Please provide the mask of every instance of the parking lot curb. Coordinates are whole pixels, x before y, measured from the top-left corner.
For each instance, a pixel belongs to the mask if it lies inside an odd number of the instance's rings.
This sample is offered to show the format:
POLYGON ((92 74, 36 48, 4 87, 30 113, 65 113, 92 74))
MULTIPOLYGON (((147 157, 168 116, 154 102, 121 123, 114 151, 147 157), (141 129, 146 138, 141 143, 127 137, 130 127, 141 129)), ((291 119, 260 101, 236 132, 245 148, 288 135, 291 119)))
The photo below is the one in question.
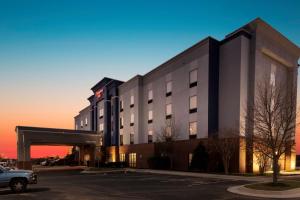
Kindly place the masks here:
POLYGON ((258 190, 252 189, 245 187, 247 185, 242 185, 238 186, 233 186, 228 188, 227 191, 235 194, 247 196, 255 197, 279 199, 294 198, 300 198, 300 188, 293 189, 281 191, 274 191, 258 190))

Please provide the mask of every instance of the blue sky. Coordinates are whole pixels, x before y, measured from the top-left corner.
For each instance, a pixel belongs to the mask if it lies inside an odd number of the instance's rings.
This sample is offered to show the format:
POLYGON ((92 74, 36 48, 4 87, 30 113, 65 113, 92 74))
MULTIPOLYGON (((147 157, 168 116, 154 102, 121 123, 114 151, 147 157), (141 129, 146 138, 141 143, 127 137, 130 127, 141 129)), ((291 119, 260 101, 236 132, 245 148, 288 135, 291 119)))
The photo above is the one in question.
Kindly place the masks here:
POLYGON ((138 73, 142 75, 198 41, 209 35, 221 40, 225 35, 255 18, 260 17, 272 25, 299 46, 300 42, 300 1, 280 1, 276 0, 256 1, 174 1, 113 0, 109 1, 43 0, 0 0, 0 92, 10 92, 23 89, 28 92, 38 92, 41 88, 54 93, 62 94, 75 88, 79 95, 77 101, 83 102, 90 93, 89 88, 104 76, 126 80, 138 73))

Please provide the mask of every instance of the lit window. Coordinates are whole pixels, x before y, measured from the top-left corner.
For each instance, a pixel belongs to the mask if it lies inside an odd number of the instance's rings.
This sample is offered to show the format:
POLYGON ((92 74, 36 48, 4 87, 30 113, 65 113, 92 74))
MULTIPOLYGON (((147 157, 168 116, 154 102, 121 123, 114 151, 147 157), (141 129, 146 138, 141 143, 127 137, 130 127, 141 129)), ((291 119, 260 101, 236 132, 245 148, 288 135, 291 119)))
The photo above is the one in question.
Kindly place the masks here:
POLYGON ((189 101, 189 105, 190 113, 198 112, 197 111, 197 96, 194 96, 190 97, 189 101))
POLYGON ((153 130, 149 130, 148 133, 148 135, 153 135, 153 130))
POLYGON ((80 125, 82 129, 83 126, 83 120, 81 120, 80 125))
POLYGON ((126 161, 126 157, 125 153, 120 153, 120 162, 125 162, 126 161))
POLYGON ((103 132, 104 128, 103 123, 100 123, 99 126, 99 131, 102 132, 103 132))
POLYGON ((154 111, 150 110, 148 112, 148 120, 153 120, 153 112, 154 111))
POLYGON ((191 166, 193 157, 193 153, 189 153, 188 157, 189 155, 188 161, 190 162, 188 163, 190 168, 191 166))
POLYGON ((148 100, 152 100, 153 98, 153 92, 154 91, 150 90, 148 92, 148 100))
POLYGON ((102 107, 99 111, 99 117, 102 118, 104 113, 104 111, 102 107))
POLYGON ((88 124, 88 118, 86 116, 85 121, 85 126, 89 125, 88 124))
POLYGON ((152 143, 153 141, 153 132, 154 131, 150 130, 148 132, 148 143, 152 143))
POLYGON ((131 106, 134 105, 134 98, 133 94, 130 98, 130 104, 131 106))
POLYGON ((193 70, 192 72, 191 70, 189 76, 190 80, 190 87, 193 87, 197 85, 197 70, 193 70))
POLYGON ((134 114, 132 112, 130 119, 130 124, 134 124, 134 114))
POLYGON ((275 80, 276 66, 277 65, 272 64, 271 67, 270 81, 270 85, 274 87, 276 82, 275 80))
POLYGON ((197 122, 190 122, 189 125, 189 132, 190 138, 195 138, 197 134, 197 122))
POLYGON ((122 99, 120 102, 120 112, 122 112, 124 107, 122 99))
POLYGON ((172 91, 172 81, 168 81, 170 82, 167 82, 166 89, 166 96, 167 96, 171 95, 172 91))
POLYGON ((136 153, 130 153, 129 156, 129 167, 134 167, 132 168, 136 167, 136 153))
POLYGON ((172 114, 172 104, 167 104, 166 107, 166 116, 171 116, 172 114))
POLYGON ((171 126, 167 126, 166 129, 166 135, 167 137, 171 137, 172 133, 172 129, 171 126))

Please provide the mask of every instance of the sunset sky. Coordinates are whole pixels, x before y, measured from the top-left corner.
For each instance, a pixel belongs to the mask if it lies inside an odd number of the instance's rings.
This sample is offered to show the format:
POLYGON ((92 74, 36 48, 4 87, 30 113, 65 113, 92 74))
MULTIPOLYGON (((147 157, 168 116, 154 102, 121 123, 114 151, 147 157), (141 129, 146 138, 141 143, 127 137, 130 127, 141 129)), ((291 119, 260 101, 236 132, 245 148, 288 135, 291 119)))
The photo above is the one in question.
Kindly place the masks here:
MULTIPOLYGON (((73 118, 84 106, 88 105, 87 97, 91 95, 90 88, 105 76, 122 80, 126 80, 137 74, 144 74, 165 61, 209 35, 217 39, 222 39, 227 34, 255 18, 260 17, 269 23, 296 44, 300 47, 300 1, 263 1, 245 1, 241 5, 239 1, 209 1, 205 3, 198 1, 155 1, 127 0, 96 1, 36 0, 0 0, 0 155, 16 158, 16 135, 14 131, 16 125, 63 128, 74 129, 73 118)), ((32 157, 38 157, 50 155, 64 155, 67 151, 67 147, 32 147, 32 157)), ((300 155, 300 144, 297 150, 300 155)), ((300 142, 300 137, 296 139, 300 142)))

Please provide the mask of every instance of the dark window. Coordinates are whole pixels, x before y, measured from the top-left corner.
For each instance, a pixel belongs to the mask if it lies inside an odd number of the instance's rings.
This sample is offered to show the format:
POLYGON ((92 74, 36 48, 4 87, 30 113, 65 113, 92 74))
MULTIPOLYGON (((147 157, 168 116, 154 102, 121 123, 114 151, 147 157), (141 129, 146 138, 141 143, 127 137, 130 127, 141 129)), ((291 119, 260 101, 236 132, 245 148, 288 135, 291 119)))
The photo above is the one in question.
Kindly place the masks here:
POLYGON ((130 134, 130 144, 134 144, 134 134, 130 134))
POLYGON ((134 104, 132 104, 131 103, 130 108, 133 108, 134 106, 134 104))
POLYGON ((197 112, 197 108, 192 108, 194 109, 190 109, 189 112, 189 113, 193 113, 197 112))
POLYGON ((120 129, 124 128, 123 127, 123 121, 121 117, 120 119, 120 129))
POLYGON ((151 124, 153 121, 154 120, 148 120, 148 124, 151 124))
POLYGON ((148 143, 152 143, 153 141, 153 136, 152 135, 148 135, 148 143))
POLYGON ((192 139, 196 139, 197 135, 189 135, 189 138, 192 139))
POLYGON ((123 145, 123 135, 120 135, 120 145, 123 145))
POLYGON ((151 100, 148 100, 148 104, 152 103, 153 102, 152 98, 151 100))
POLYGON ((172 115, 168 115, 167 114, 166 119, 171 119, 172 117, 172 115))
POLYGON ((120 112, 124 111, 123 110, 123 103, 124 102, 120 101, 120 112))
POLYGON ((103 117, 104 116, 100 116, 99 119, 102 119, 103 117))
POLYGON ((134 123, 130 123, 130 126, 134 126, 134 123))
POLYGON ((167 97, 172 95, 172 92, 167 92, 166 94, 166 98, 167 97))
POLYGON ((194 83, 190 83, 190 88, 197 86, 197 82, 192 82, 194 83))

